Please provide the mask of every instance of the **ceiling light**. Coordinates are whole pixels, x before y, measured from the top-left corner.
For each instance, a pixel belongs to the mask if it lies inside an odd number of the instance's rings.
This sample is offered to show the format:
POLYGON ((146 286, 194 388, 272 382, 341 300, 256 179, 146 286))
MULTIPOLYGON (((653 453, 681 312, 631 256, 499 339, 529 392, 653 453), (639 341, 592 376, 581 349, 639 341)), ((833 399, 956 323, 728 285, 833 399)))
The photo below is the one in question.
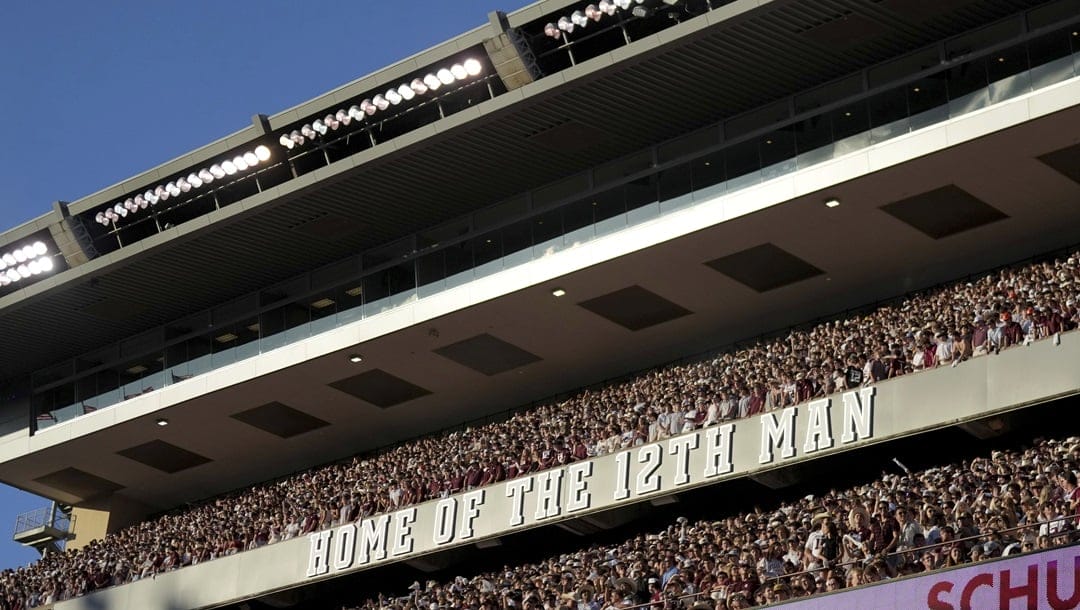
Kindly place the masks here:
POLYGON ((356 364, 360 363, 363 361, 363 357, 361 355, 357 354, 353 354, 348 357, 349 362, 356 364))
POLYGON ((311 307, 318 309, 323 309, 332 305, 335 304, 335 301, 329 298, 323 298, 311 303, 311 307))
POLYGON ((825 201, 824 204, 827 208, 835 208, 840 205, 840 201, 836 198, 830 198, 825 201))
POLYGON ((555 297, 562 297, 566 295, 566 291, 564 289, 560 288, 556 288, 552 290, 552 295, 555 297))
POLYGON ((224 344, 229 343, 239 338, 235 333, 227 332, 214 338, 219 343, 224 344))
POLYGON ((158 418, 155 422, 156 425, 160 427, 164 427, 169 425, 169 423, 168 419, 164 418, 158 418))

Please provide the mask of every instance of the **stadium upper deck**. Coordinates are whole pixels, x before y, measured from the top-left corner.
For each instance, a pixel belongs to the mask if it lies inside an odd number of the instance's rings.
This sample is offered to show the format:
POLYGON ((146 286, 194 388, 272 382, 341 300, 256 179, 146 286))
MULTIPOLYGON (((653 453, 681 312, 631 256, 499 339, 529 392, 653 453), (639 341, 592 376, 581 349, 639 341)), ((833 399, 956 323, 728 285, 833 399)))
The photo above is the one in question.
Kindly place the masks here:
POLYGON ((298 107, 8 233, 8 245, 41 238, 64 255, 55 273, 0 299, 0 327, 9 345, 0 366, 18 398, 0 408, 11 424, 0 448, 4 480, 70 502, 117 490, 144 507, 165 507, 464 420, 698 349, 725 342, 1077 241, 1076 104, 1076 2, 863 3, 741 2, 656 4, 654 15, 605 18, 553 40, 542 29, 585 3, 543 2, 507 16, 510 36, 499 21, 298 107), (387 88, 457 65, 464 88, 397 116, 387 88), (437 351, 490 335, 537 358, 508 377, 482 371, 505 344, 453 359, 437 351), (312 434, 265 433, 282 421, 249 426, 238 416, 277 403, 328 424, 312 434), (767 243, 796 256, 788 268, 743 276, 718 262, 756 253, 767 243), (347 323, 350 297, 369 315, 397 303, 397 312, 297 343, 291 341, 347 323), (526 250, 533 261, 514 279, 473 272, 526 250), (358 375, 351 353, 366 355, 363 371, 384 375, 349 395, 328 386, 358 375), (367 118, 335 129, 314 122, 354 103, 367 118), (555 278, 576 304, 608 297, 607 311, 564 305, 548 296, 555 278), (424 300, 423 269, 432 260, 439 266, 432 283, 465 286, 424 300), (603 222, 615 219, 629 231, 617 247, 600 239, 603 222), (679 216, 668 211, 724 198, 711 212, 679 216), (200 198, 201 169, 226 186, 200 198), (72 414, 83 416, 30 437, 28 429, 72 414), (117 222, 97 223, 94 218, 119 204, 117 222), (154 455, 124 456, 152 439, 154 455), (453 259, 447 243, 467 251, 467 265, 453 259), (924 88, 935 97, 926 107, 911 96, 924 88), (821 206, 826 194, 844 202, 839 210, 821 206), (102 374, 132 381, 101 387, 102 374), (406 291, 392 289, 406 263, 406 291), (498 48, 514 48, 507 72, 498 48), (776 46, 777 31, 791 32, 789 45, 776 46), (674 308, 656 319, 655 305, 674 308), (922 128, 920 138, 895 137, 922 128), (524 243, 512 233, 527 226, 524 243), (334 318, 320 327, 327 306, 334 318))

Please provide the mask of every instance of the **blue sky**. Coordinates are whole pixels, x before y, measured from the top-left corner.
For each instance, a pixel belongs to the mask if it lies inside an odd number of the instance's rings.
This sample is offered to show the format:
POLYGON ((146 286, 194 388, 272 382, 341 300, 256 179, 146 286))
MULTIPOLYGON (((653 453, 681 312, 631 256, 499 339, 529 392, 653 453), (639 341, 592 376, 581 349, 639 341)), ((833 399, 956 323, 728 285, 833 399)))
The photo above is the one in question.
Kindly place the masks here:
MULTIPOLYGON (((216 2, 203 0, 139 2, 39 0, 35 2, 4 2, 0 7, 0 22, 7 25, 0 44, 0 113, 10 125, 0 147, 0 232, 46 213, 54 200, 75 200, 249 125, 253 114, 274 114, 484 23, 490 10, 512 11, 526 4, 526 0, 296 1, 275 0, 216 2)), ((0 484, 0 549, 0 569, 31 562, 37 554, 14 543, 9 536, 17 514, 49 504, 44 500, 0 484)))

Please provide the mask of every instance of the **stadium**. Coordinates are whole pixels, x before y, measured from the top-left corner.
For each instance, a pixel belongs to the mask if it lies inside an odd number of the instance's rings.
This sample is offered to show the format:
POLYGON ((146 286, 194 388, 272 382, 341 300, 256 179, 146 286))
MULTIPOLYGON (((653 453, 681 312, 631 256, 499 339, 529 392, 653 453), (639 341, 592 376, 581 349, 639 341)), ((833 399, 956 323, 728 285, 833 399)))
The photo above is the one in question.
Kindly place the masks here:
POLYGON ((1080 605, 1080 332, 1080 0, 542 0, 510 13, 492 12, 482 26, 276 115, 255 115, 249 127, 0 234, 0 481, 50 499, 51 505, 19 517, 13 537, 43 554, 29 567, 0 572, 0 610, 289 609, 606 608, 1073 608, 1080 605))

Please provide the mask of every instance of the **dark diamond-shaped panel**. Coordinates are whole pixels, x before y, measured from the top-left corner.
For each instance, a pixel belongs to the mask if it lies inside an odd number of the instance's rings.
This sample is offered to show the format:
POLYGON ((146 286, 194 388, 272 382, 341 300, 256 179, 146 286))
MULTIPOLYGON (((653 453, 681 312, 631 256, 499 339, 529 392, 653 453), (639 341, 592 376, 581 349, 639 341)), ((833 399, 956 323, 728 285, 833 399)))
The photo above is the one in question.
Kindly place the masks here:
POLYGON ((488 376, 492 376, 539 361, 541 358, 530 352, 488 334, 481 334, 434 350, 437 354, 488 376))
POLYGON ((86 472, 76 468, 69 467, 34 479, 35 481, 60 491, 85 500, 101 495, 112 493, 123 488, 124 486, 107 479, 86 472))
POLYGON ((352 395, 364 401, 382 408, 388 408, 432 393, 430 391, 380 369, 369 371, 328 384, 333 388, 352 395))
POLYGON ((663 323, 687 315, 693 312, 639 286, 635 285, 579 303, 580 306, 630 330, 636 331, 663 323))
POLYGON ((1007 218, 1007 215, 955 185, 949 185, 885 205, 880 209, 936 240, 1007 218))
POLYGON ((1038 158, 1041 162, 1047 165, 1076 183, 1080 184, 1080 143, 1072 146, 1061 149, 1042 155, 1038 158))
POLYGON ((264 405, 231 415, 234 419, 282 438, 290 438, 328 425, 330 423, 279 402, 272 402, 264 405))
POLYGON ((171 474, 213 461, 201 455, 161 440, 155 440, 116 452, 118 454, 156 469, 171 474))
POLYGON ((704 263, 715 270, 726 275, 760 293, 768 291, 820 275, 825 272, 812 264, 770 243, 767 243, 704 263))

